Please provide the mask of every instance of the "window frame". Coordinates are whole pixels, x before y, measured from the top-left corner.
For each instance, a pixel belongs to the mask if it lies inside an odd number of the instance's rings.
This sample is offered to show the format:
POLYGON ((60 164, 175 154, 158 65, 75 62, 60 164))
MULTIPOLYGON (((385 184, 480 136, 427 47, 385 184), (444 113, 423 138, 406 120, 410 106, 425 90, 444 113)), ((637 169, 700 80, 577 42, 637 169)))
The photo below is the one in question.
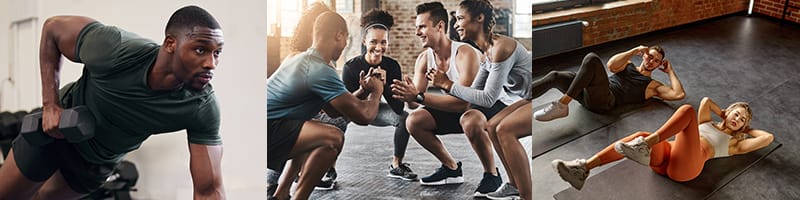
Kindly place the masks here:
POLYGON ((519 33, 516 29, 519 27, 531 27, 531 18, 533 13, 534 13, 532 5, 533 0, 524 0, 530 3, 527 8, 518 8, 518 3, 516 2, 521 0, 514 0, 513 5, 512 12, 510 13, 511 21, 511 26, 509 31, 511 32, 511 37, 518 38, 531 38, 532 36, 530 31, 519 33), (523 21, 528 23, 517 24, 519 18, 517 17, 526 16, 529 18, 523 21), (519 12, 525 9, 529 9, 524 12, 519 12))

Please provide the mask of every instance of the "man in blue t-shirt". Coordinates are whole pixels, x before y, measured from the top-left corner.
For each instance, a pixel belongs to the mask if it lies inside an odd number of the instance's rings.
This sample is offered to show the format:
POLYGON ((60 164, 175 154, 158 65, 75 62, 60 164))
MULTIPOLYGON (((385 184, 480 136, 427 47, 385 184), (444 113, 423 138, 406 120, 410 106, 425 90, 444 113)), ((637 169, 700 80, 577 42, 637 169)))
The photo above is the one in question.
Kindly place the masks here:
MULTIPOLYGON (((358 124, 368 124, 374 119, 379 109, 379 105, 385 79, 385 71, 379 68, 372 68, 369 73, 361 74, 360 89, 351 94, 345 87, 331 63, 338 59, 347 44, 348 33, 345 20, 339 15, 333 12, 325 12, 316 19, 314 26, 312 48, 283 62, 267 81, 268 161, 268 168, 280 172, 288 159, 307 157, 305 166, 314 166, 314 169, 304 168, 293 197, 299 199, 307 199, 325 172, 331 167, 341 150, 344 138, 342 131, 335 127, 312 119, 321 109, 331 116, 343 116, 358 124), (363 95, 368 95, 365 100, 358 99, 363 95)), ((268 198, 289 199, 289 194, 274 194, 268 198)))

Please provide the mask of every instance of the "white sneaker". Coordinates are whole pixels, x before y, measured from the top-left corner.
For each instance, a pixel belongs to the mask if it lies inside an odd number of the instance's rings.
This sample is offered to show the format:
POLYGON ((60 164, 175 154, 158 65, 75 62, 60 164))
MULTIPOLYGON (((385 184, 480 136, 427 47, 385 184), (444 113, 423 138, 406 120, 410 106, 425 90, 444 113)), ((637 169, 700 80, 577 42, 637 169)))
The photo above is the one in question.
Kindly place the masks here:
POLYGON ((650 156, 651 150, 647 143, 642 136, 640 136, 628 142, 624 142, 624 143, 620 141, 615 144, 614 149, 619 153, 623 155, 627 158, 645 166, 649 166, 650 160, 650 156))
POLYGON ((586 167, 586 160, 582 159, 578 159, 570 161, 565 161, 558 159, 551 161, 552 165, 562 179, 567 182, 573 187, 580 190, 588 177, 589 171, 586 167))
POLYGON ((555 101, 543 109, 535 112, 534 114, 534 118, 539 121, 549 121, 555 119, 562 118, 568 116, 569 112, 569 108, 568 105, 562 104, 556 101, 555 101))

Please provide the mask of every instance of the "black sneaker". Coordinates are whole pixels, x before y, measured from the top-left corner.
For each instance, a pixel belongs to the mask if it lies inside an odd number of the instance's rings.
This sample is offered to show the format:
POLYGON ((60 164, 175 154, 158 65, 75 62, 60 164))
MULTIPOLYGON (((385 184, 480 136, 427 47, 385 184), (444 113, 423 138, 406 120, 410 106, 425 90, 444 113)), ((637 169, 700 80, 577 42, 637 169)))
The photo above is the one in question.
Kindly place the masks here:
POLYGON ((420 178, 420 185, 437 185, 454 184, 463 183, 464 181, 462 173, 461 162, 457 162, 457 169, 453 170, 449 169, 448 167, 443 165, 439 168, 432 175, 425 177, 420 178))
POLYGON ((334 189, 336 182, 337 174, 335 170, 335 168, 330 168, 322 178, 319 183, 315 186, 315 190, 330 190, 334 189))
POLYGON ((417 174, 412 173, 412 171, 409 166, 411 165, 407 163, 403 163, 396 167, 397 168, 390 166, 389 174, 387 176, 394 178, 397 178, 408 181, 412 181, 417 179, 417 174))
POLYGON ((487 194, 496 191, 503 183, 501 176, 500 178, 499 170, 497 176, 495 176, 490 173, 483 173, 483 177, 478 186, 478 187, 475 192, 474 197, 487 197, 487 194))

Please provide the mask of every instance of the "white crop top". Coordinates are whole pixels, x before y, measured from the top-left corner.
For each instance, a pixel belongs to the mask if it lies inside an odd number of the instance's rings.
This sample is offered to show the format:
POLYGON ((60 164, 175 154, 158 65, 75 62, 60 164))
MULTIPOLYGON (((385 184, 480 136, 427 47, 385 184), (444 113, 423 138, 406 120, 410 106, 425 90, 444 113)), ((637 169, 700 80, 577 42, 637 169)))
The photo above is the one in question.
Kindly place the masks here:
POLYGON ((721 131, 715 127, 712 122, 707 122, 699 125, 699 132, 700 136, 706 139, 712 146, 715 152, 714 158, 725 157, 729 156, 729 147, 731 136, 721 131))

